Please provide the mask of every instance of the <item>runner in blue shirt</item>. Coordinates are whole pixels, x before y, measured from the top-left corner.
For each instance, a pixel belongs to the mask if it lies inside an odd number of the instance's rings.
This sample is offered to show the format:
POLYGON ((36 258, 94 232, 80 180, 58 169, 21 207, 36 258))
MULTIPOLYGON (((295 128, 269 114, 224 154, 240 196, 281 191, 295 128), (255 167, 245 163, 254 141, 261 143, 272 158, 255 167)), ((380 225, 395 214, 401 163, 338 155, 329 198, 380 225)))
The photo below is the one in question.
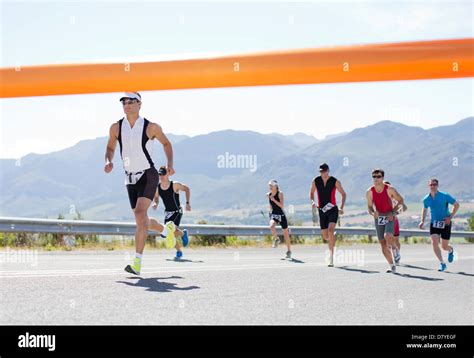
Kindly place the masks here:
POLYGON ((438 271, 445 271, 447 267, 443 260, 441 251, 439 247, 440 236, 443 250, 448 251, 448 262, 451 263, 454 259, 454 248, 449 243, 451 233, 452 219, 461 205, 449 194, 438 190, 438 180, 434 178, 429 180, 430 194, 426 195, 423 200, 422 219, 419 225, 420 229, 423 229, 427 211, 430 207, 431 218, 430 225, 430 236, 433 246, 434 253, 441 263, 438 271), (454 206, 453 210, 450 214, 449 208, 449 204, 454 206))

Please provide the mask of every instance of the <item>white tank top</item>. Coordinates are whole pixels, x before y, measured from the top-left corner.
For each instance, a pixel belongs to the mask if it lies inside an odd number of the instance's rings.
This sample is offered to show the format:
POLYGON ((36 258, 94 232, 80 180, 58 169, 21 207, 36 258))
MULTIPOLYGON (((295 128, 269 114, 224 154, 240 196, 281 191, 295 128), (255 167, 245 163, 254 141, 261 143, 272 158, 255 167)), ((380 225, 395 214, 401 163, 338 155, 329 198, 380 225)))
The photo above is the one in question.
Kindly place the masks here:
POLYGON ((126 118, 122 118, 119 122, 119 134, 118 139, 120 147, 120 152, 123 162, 124 171, 134 173, 148 169, 154 166, 154 164, 151 157, 153 148, 153 141, 148 138, 146 134, 146 129, 150 122, 145 118, 139 116, 132 129, 129 122, 126 118))

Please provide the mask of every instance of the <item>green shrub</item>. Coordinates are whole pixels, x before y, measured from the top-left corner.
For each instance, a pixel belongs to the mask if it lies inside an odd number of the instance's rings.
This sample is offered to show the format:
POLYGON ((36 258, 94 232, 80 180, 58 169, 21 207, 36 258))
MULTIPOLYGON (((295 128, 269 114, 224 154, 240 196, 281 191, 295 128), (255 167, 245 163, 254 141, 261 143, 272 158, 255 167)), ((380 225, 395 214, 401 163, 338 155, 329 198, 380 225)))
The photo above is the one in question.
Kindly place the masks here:
POLYGON ((264 235, 263 240, 265 244, 271 244, 273 243, 273 239, 272 235, 264 235))
POLYGON ((11 246, 15 246, 16 238, 16 234, 12 233, 0 233, 0 246, 4 247, 11 246))
POLYGON ((222 235, 205 235, 207 236, 199 235, 195 235, 192 240, 192 241, 195 245, 202 246, 210 246, 218 244, 226 244, 226 237, 222 235))
MULTIPOLYGON (((467 223, 468 221, 468 230, 470 231, 474 231, 474 212, 469 219, 468 217, 467 223)), ((472 243, 474 243, 474 238, 465 238, 467 242, 472 243)))
POLYGON ((235 236, 227 236, 225 241, 226 245, 231 246, 237 246, 244 240, 240 240, 235 236))
MULTIPOLYGON (((89 235, 77 234, 78 235, 74 235, 76 242, 76 247, 80 242, 80 246, 84 246, 87 244, 95 244, 99 243, 99 239, 97 235, 91 234, 93 235, 89 235)), ((76 212, 76 216, 72 219, 75 220, 84 220, 84 219, 80 212, 76 212)), ((58 242, 60 242, 60 244, 63 244, 63 240, 62 237, 58 239, 58 242)), ((59 217, 57 218, 60 219, 64 219, 64 215, 63 217, 61 213, 60 215, 63 218, 59 217)))
POLYGON ((291 244, 303 244, 305 243, 305 239, 304 236, 296 235, 290 235, 290 238, 291 244))

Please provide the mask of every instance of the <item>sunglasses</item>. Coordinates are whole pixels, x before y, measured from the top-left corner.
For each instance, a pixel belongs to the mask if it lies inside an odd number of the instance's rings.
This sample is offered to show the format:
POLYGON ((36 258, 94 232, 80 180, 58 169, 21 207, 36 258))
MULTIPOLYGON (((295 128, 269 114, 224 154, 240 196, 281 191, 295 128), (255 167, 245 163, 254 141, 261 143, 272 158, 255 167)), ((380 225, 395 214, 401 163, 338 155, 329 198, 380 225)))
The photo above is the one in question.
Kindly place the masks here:
POLYGON ((380 175, 373 175, 372 178, 376 178, 379 179, 383 177, 380 175))
POLYGON ((438 186, 438 184, 429 184, 429 186, 438 186))
POLYGON ((128 104, 133 104, 138 102, 139 101, 135 99, 133 100, 124 100, 122 101, 122 105, 124 106, 128 104))

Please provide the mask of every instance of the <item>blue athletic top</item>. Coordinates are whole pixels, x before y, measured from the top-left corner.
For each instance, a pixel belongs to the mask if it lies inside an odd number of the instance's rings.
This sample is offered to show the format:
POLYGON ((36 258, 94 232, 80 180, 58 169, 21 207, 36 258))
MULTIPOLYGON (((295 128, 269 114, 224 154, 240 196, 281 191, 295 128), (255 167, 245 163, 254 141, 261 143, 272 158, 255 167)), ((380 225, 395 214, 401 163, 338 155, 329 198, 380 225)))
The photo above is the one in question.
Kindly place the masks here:
POLYGON ((429 194, 425 196, 423 200, 424 208, 430 208, 431 218, 431 222, 437 221, 441 221, 450 215, 448 208, 449 204, 454 204, 457 200, 449 194, 444 192, 438 191, 434 198, 429 194))

